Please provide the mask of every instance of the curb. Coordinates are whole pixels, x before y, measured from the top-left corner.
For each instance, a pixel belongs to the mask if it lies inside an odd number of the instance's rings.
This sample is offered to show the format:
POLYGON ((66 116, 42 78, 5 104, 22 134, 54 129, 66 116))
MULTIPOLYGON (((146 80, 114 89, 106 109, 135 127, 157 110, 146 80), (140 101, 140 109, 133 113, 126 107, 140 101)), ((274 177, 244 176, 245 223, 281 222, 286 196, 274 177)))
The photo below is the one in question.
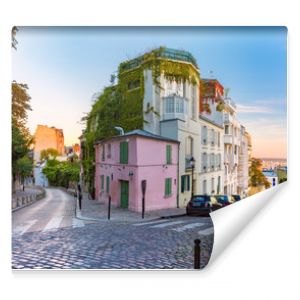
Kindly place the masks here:
POLYGON ((17 207, 14 208, 13 207, 11 211, 12 213, 17 211, 34 203, 35 203, 40 200, 44 199, 46 196, 46 190, 45 192, 44 188, 42 192, 38 194, 34 194, 18 197, 15 200, 17 207), (18 205, 21 201, 22 203, 19 207, 18 205))

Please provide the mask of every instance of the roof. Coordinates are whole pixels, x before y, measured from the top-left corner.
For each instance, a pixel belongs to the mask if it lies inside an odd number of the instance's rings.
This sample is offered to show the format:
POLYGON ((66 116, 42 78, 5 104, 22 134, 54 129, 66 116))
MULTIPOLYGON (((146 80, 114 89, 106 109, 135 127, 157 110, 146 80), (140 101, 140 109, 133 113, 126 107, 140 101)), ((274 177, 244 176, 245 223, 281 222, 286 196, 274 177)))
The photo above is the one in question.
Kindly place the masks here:
POLYGON ((124 62, 121 65, 121 72, 137 67, 143 63, 145 59, 145 54, 153 53, 155 51, 159 51, 156 53, 157 57, 163 58, 190 63, 198 70, 198 66, 196 60, 191 53, 187 52, 189 51, 173 49, 164 47, 160 47, 135 58, 124 62))
POLYGON ((138 129, 127 132, 123 135, 114 136, 111 138, 103 139, 95 142, 95 144, 97 144, 108 140, 131 136, 138 136, 146 138, 154 139, 158 140, 167 141, 175 143, 180 143, 180 142, 174 139, 169 138, 154 134, 148 131, 138 129))

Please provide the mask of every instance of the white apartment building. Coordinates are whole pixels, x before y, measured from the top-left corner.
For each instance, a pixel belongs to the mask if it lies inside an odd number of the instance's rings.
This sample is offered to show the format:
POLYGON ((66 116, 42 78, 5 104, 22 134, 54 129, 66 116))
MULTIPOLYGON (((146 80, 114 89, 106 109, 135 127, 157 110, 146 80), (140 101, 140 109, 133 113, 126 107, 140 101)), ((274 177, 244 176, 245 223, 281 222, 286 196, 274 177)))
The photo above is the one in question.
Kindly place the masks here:
POLYGON ((223 194, 223 155, 224 151, 223 136, 223 126, 212 121, 203 116, 200 115, 199 119, 201 126, 201 145, 200 149, 201 161, 201 167, 199 176, 200 182, 199 193, 212 195, 217 194, 223 194))
MULTIPOLYGON (((159 82, 161 88, 154 84, 151 70, 144 70, 144 95, 143 106, 144 112, 151 108, 157 113, 144 113, 144 130, 180 141, 179 149, 178 194, 178 207, 185 207, 192 195, 192 188, 194 194, 208 194, 222 192, 223 188, 223 180, 222 176, 223 172, 223 126, 215 123, 206 118, 199 116, 200 83, 198 78, 194 84, 188 81, 182 82, 171 81, 165 77, 163 73, 160 75, 159 82), (206 135, 206 143, 204 143, 203 135, 206 135), (194 170, 192 167, 192 157, 194 160, 194 170)), ((192 62, 178 60, 175 61, 184 64, 190 64, 199 75, 199 70, 192 62)))
POLYGON ((245 127, 241 125, 240 130, 240 143, 238 157, 238 184, 237 193, 243 198, 247 196, 249 184, 249 166, 248 145, 248 138, 246 134, 245 127))
POLYGON ((239 157, 240 135, 240 125, 236 117, 236 106, 234 102, 230 99, 224 99, 225 107, 223 116, 224 126, 224 188, 224 194, 229 194, 229 195, 238 193, 238 167, 239 157))

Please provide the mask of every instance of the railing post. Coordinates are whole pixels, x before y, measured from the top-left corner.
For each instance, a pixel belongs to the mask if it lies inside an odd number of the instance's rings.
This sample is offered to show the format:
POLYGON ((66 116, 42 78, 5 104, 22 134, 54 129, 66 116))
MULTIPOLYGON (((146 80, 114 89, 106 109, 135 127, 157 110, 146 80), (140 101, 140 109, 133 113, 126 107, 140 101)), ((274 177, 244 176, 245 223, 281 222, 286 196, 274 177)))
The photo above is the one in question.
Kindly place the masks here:
POLYGON ((108 220, 110 220, 111 208, 111 197, 109 194, 108 208, 108 220))
POLYGON ((201 258, 200 260, 201 251, 200 247, 201 241, 199 239, 195 239, 194 242, 195 243, 194 248, 194 269, 200 269, 200 262, 201 258))

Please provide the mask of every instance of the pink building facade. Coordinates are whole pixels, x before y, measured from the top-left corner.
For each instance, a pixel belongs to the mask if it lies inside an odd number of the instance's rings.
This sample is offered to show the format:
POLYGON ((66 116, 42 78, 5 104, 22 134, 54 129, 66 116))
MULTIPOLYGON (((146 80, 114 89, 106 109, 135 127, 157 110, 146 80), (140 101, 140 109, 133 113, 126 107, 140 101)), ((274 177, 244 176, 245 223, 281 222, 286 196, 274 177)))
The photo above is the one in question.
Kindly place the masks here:
POLYGON ((107 203, 110 194, 112 206, 119 207, 133 211, 142 212, 142 181, 146 180, 145 205, 145 212, 162 209, 177 207, 178 181, 178 151, 179 143, 178 141, 158 136, 143 130, 135 130, 125 134, 101 141, 97 142, 95 145, 96 172, 95 176, 96 200, 107 203))

